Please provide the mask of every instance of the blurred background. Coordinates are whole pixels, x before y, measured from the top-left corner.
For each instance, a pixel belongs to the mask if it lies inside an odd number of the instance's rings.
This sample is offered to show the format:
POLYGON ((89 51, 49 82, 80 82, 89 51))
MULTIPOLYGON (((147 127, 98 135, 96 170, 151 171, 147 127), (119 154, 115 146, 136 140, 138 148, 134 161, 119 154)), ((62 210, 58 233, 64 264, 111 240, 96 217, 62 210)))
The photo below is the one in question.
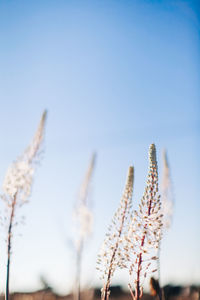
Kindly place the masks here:
MULTIPOLYGON (((200 203, 199 199, 200 167, 199 151, 200 145, 200 84, 200 45, 199 41, 200 25, 200 9, 198 1, 103 0, 83 1, 60 0, 28 1, 0 0, 0 129, 1 142, 0 151, 0 181, 2 185, 7 168, 23 151, 31 140, 44 109, 48 109, 48 115, 44 147, 44 157, 36 173, 30 202, 19 210, 18 217, 25 215, 25 226, 20 225, 16 227, 13 243, 11 273, 11 291, 28 291, 42 288, 40 277, 42 276, 60 293, 67 293, 72 290, 75 273, 75 259, 71 242, 73 238, 72 223, 72 214, 77 195, 93 152, 97 152, 97 158, 90 197, 94 220, 93 234, 88 242, 83 254, 82 286, 102 286, 95 269, 97 253, 103 240, 112 216, 118 206, 123 189, 129 164, 135 166, 135 183, 133 201, 133 206, 136 207, 143 193, 148 167, 148 150, 150 142, 156 143, 160 175, 162 171, 161 157, 163 148, 167 150, 175 198, 173 222, 162 243, 161 256, 161 284, 200 284, 200 203)), ((6 260, 6 231, 3 223, 0 233, 0 292, 4 291, 6 260)), ((114 278, 113 283, 127 285, 127 273, 119 272, 114 278)), ((1 216, 4 217, 4 205, 1 201, 1 216)))

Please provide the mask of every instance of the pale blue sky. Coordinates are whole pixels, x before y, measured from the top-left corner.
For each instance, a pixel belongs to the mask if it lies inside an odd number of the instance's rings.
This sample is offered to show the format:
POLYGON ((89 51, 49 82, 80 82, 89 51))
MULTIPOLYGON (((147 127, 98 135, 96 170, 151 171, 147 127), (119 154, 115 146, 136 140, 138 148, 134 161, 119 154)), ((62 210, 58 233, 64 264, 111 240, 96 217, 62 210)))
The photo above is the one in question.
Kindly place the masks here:
MULTIPOLYGON (((31 1, 0 1, 0 134, 2 143, 0 149, 0 179, 2 183, 7 166, 22 152, 29 142, 36 128, 43 109, 48 109, 44 159, 36 174, 32 196, 28 205, 20 210, 26 217, 26 226, 19 226, 16 231, 23 234, 21 238, 17 237, 13 246, 13 260, 11 272, 11 286, 12 290, 32 289, 40 287, 38 276, 44 274, 52 285, 60 292, 69 291, 72 285, 73 269, 73 256, 67 245, 67 239, 70 235, 71 215, 76 195, 92 152, 96 150, 98 155, 93 185, 93 197, 95 225, 93 238, 88 246, 84 268, 84 283, 99 283, 95 268, 96 254, 105 234, 106 228, 119 202, 123 188, 128 166, 133 163, 136 169, 134 200, 135 207, 142 194, 147 172, 148 145, 153 142, 157 145, 159 168, 162 148, 167 147, 171 168, 176 202, 173 226, 163 242, 161 272, 163 284, 170 282, 179 283, 199 283, 200 273, 200 220, 199 184, 200 180, 199 137, 199 103, 200 87, 199 35, 200 29, 198 1, 31 1)), ((5 270, 4 228, 1 232, 0 267, 5 270)), ((117 274, 114 283, 126 283, 126 277, 117 274)), ((4 289, 4 278, 1 271, 0 290, 4 289)))

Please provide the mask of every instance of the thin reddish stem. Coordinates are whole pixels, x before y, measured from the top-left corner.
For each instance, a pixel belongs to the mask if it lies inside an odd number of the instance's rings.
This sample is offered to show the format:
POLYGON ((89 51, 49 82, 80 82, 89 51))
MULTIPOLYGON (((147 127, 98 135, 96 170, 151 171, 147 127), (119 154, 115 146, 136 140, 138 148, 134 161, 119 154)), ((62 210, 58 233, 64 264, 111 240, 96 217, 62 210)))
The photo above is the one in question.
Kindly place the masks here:
POLYGON ((10 260, 11 252, 12 234, 13 221, 14 219, 15 211, 17 196, 17 192, 14 196, 11 207, 11 212, 9 224, 8 230, 8 234, 7 251, 7 266, 6 283, 6 287, 5 300, 9 300, 9 288, 10 270, 10 260))

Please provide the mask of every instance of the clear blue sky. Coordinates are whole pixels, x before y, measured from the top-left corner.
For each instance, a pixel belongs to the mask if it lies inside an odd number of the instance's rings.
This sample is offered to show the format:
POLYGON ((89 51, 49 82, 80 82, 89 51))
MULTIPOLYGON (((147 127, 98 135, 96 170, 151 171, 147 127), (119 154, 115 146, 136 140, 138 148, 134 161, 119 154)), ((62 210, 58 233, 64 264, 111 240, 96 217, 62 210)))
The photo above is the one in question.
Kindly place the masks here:
MULTIPOLYGON (((130 163, 135 166, 135 179, 134 204, 136 206, 143 192, 147 172, 149 144, 153 142, 157 145, 159 168, 162 148, 167 147, 170 164, 176 201, 173 226, 163 241, 161 264, 162 283, 199 283, 200 273, 200 205, 199 192, 200 174, 199 143, 200 115, 200 45, 199 40, 200 26, 198 1, 119 1, 73 1, 67 0, 45 1, 26 1, 0 0, 0 134, 1 138, 0 157, 0 179, 2 183, 8 165, 22 152, 29 142, 36 128, 43 109, 49 109, 45 142, 45 154, 41 166, 37 171, 30 203, 20 210, 26 217, 26 226, 17 226, 13 249, 11 276, 11 290, 35 289, 40 287, 39 276, 43 274, 58 291, 64 292, 69 291, 73 283, 74 267, 73 253, 69 249, 67 241, 71 234, 71 216, 74 202, 92 152, 96 149, 98 156, 93 185, 93 208, 95 219, 94 233, 85 253, 84 274, 84 283, 100 284, 95 269, 96 255, 112 215, 118 205, 123 188, 127 170, 130 163), (18 233, 22 233, 22 237, 17 237, 18 233)), ((5 270, 5 229, 1 228, 0 268, 5 270)), ((126 278, 117 273, 114 283, 126 283, 126 278)), ((4 290, 4 272, 0 272, 0 290, 4 290)), ((1 215, 5 214, 2 203, 1 215)))

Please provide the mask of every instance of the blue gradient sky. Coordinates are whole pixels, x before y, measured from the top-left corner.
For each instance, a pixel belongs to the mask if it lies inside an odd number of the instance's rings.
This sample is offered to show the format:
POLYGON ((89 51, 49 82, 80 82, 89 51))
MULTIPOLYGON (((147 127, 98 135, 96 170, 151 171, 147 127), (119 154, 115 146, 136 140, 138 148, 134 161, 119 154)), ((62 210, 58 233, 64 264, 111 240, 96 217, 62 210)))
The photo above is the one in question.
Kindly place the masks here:
MULTIPOLYGON (((2 183, 8 165, 22 152, 29 142, 36 128, 42 111, 46 108, 49 112, 46 132, 44 160, 36 175, 31 199, 29 204, 20 210, 26 217, 26 226, 17 226, 13 249, 13 257, 11 273, 11 290, 35 289, 40 287, 39 275, 44 275, 57 290, 63 292, 69 291, 72 286, 74 273, 74 258, 67 242, 71 235, 71 214, 78 190, 92 152, 96 149, 98 156, 93 185, 93 207, 95 222, 93 238, 88 245, 85 254, 83 283, 100 284, 95 269, 96 255, 111 217, 118 205, 129 165, 135 164, 135 179, 134 204, 136 206, 143 192, 148 163, 148 146, 153 142, 157 145, 159 166, 161 171, 161 151, 165 146, 168 151, 176 201, 173 226, 165 238, 162 245, 161 269, 162 283, 199 283, 200 273, 200 206, 199 195, 200 169, 199 149, 200 109, 199 105, 200 85, 199 35, 200 27, 198 1, 64 1, 6 1, 0 0, 0 134, 1 138, 0 157, 0 179, 2 183), (18 233, 22 233, 22 238, 18 237, 18 233)), ((5 271, 5 235, 3 227, 1 233, 0 267, 5 271)), ((126 283, 128 278, 117 273, 113 283, 126 283)), ((0 272, 0 290, 5 290, 3 285, 5 274, 0 272)), ((3 203, 1 209, 3 215, 3 203)))

